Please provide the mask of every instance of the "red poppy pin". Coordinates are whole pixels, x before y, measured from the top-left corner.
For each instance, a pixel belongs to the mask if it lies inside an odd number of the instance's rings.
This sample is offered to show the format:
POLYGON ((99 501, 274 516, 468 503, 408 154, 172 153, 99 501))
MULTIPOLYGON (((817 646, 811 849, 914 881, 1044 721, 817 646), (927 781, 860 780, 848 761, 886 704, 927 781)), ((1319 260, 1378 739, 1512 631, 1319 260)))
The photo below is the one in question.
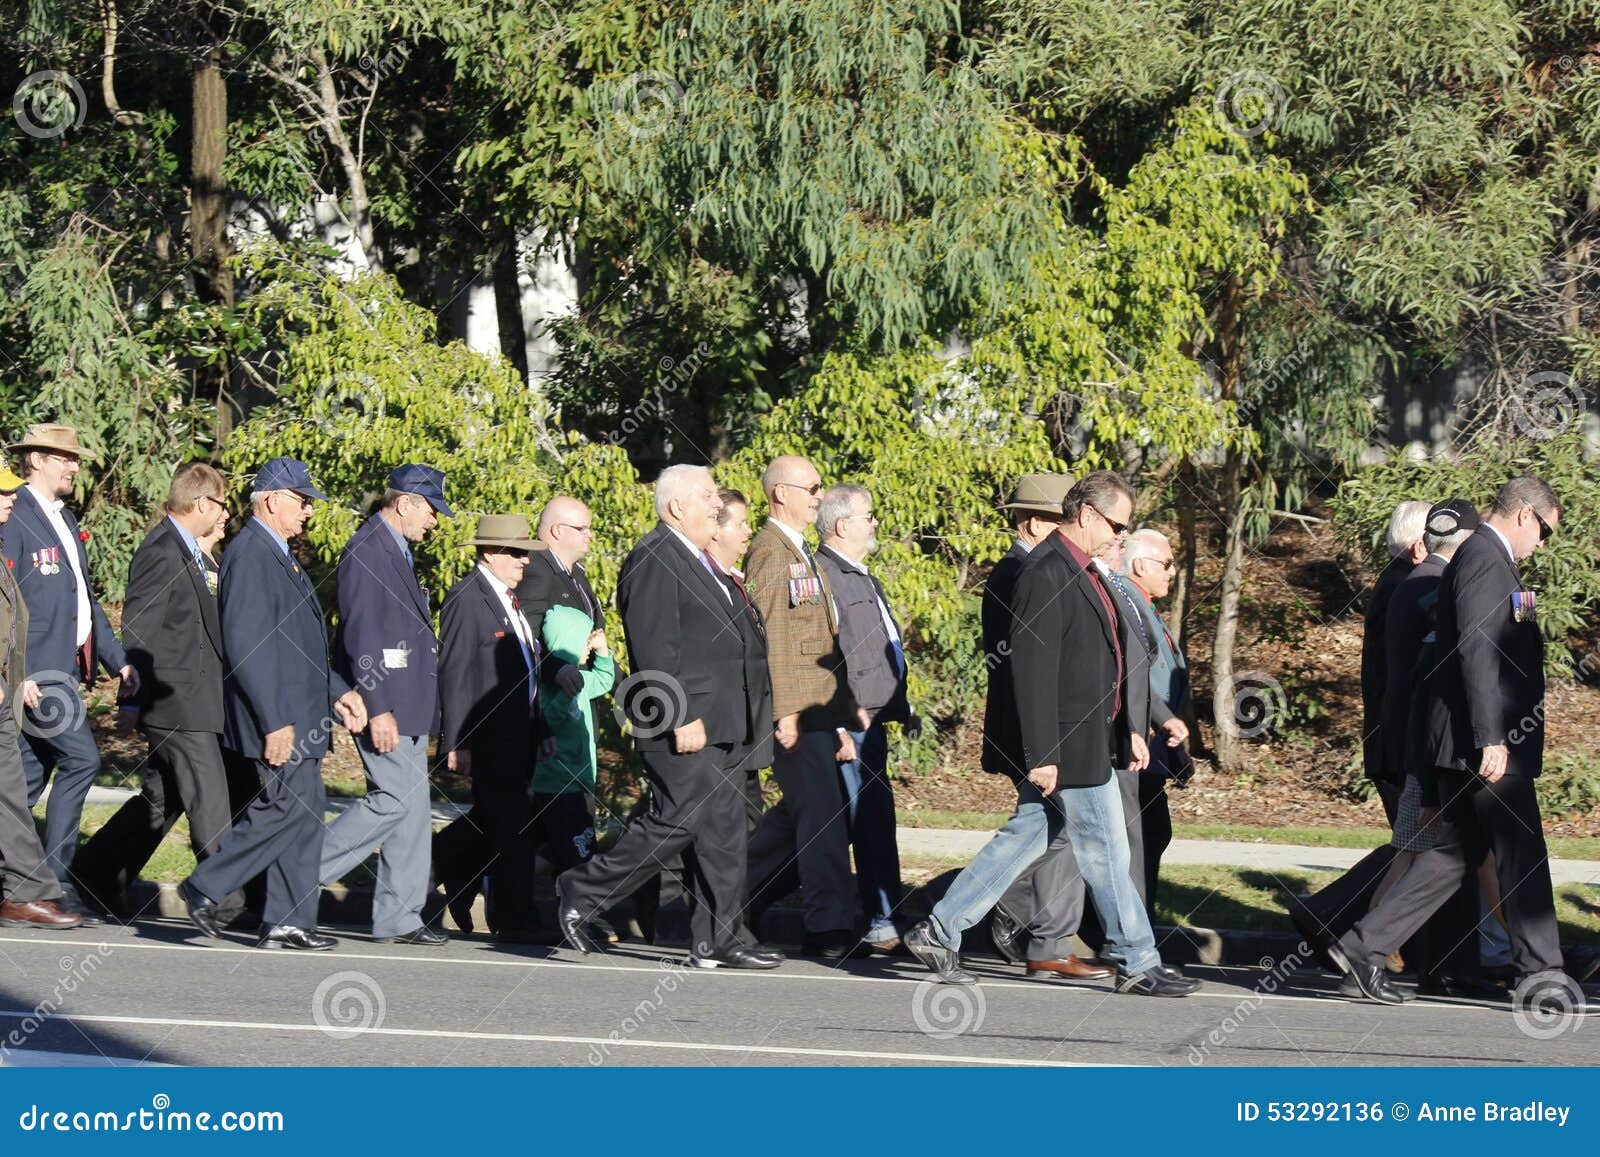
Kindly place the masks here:
POLYGON ((79 537, 80 542, 87 544, 90 540, 91 534, 86 530, 80 530, 78 537, 79 537))
POLYGON ((5 564, 8 570, 14 570, 14 560, 10 558, 5 558, 5 564))

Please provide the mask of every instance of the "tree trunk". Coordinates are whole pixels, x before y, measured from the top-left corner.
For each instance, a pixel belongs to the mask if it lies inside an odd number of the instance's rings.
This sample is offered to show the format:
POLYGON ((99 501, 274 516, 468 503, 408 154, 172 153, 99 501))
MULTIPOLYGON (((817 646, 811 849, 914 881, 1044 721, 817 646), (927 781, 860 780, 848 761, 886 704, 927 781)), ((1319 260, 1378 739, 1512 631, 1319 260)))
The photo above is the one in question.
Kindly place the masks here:
POLYGON ((1196 532, 1196 495, 1198 484, 1198 473, 1192 458, 1186 458, 1179 466, 1177 502, 1178 530, 1174 580, 1168 603, 1167 619, 1180 647, 1184 647, 1188 634, 1186 620, 1193 609, 1190 602, 1193 589, 1197 551, 1196 532))
MULTIPOLYGON (((344 174, 349 192, 350 206, 347 219, 372 273, 382 272, 384 267, 382 255, 375 242, 371 199, 365 182, 363 166, 365 111, 361 115, 357 131, 357 141, 353 142, 346 131, 341 113, 339 94, 328 59, 321 50, 312 50, 308 56, 317 72, 317 96, 322 126, 344 174)), ((377 95, 374 86, 366 106, 370 110, 372 96, 377 95)))
POLYGON ((527 352, 527 336, 522 313, 518 235, 514 227, 502 222, 497 229, 497 243, 493 273, 494 288, 500 350, 514 368, 520 380, 526 385, 530 376, 527 352))
MULTIPOLYGON (((1241 748, 1235 713, 1234 654, 1242 589, 1245 518, 1241 504, 1245 463, 1240 449, 1230 448, 1226 457, 1218 504, 1227 517, 1224 565, 1212 659, 1214 734, 1216 761, 1221 770, 1232 771, 1238 767, 1241 748)), ((1238 276, 1228 276, 1219 303, 1216 330, 1219 350, 1220 390, 1224 402, 1237 402, 1243 366, 1243 341, 1241 311, 1243 292, 1238 276)))
MULTIPOLYGON (((192 68, 192 124, 190 194, 190 237, 197 296, 202 301, 228 310, 235 304, 227 225, 227 192, 222 171, 226 157, 227 101, 222 44, 215 44, 192 68)), ((200 368, 196 376, 200 395, 215 402, 217 414, 216 446, 220 447, 231 430, 235 416, 228 386, 229 367, 225 359, 200 368)))

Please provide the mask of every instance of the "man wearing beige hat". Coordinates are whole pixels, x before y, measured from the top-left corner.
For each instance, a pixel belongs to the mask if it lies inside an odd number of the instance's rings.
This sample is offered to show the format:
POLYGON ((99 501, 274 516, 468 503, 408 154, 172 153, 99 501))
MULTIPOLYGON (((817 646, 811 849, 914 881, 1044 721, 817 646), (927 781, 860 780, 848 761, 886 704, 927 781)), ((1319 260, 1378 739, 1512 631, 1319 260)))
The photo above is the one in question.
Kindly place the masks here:
MULTIPOLYGON (((62 929, 79 926, 81 919, 58 908, 62 887, 47 865, 27 802, 27 783, 18 749, 15 716, 18 694, 24 675, 29 613, 8 564, 0 564, 0 926, 62 929)), ((0 530, 9 519, 17 492, 24 484, 22 479, 0 464, 0 530)))
POLYGON ((488 876, 490 923, 498 941, 507 944, 541 943, 533 900, 534 820, 529 792, 536 746, 539 643, 515 592, 524 575, 530 554, 549 547, 532 536, 526 515, 482 515, 468 544, 477 548, 477 565, 448 592, 441 610, 439 677, 441 724, 438 750, 445 755, 449 770, 471 777, 473 808, 434 838, 435 873, 444 884, 454 920, 463 931, 470 931, 469 906, 482 878, 488 876))
POLYGON ((90 457, 72 426, 37 424, 11 448, 25 479, 3 537, 3 552, 28 608, 27 672, 19 696, 24 713, 18 717, 21 755, 27 777, 30 806, 37 803, 54 772, 45 825, 46 863, 65 887, 61 907, 97 922, 68 879, 68 869, 77 848, 83 804, 101 766, 80 687, 93 684, 98 666, 123 680, 123 694, 136 693, 140 682, 92 589, 86 547, 88 538, 63 500, 72 493, 82 458, 90 457))

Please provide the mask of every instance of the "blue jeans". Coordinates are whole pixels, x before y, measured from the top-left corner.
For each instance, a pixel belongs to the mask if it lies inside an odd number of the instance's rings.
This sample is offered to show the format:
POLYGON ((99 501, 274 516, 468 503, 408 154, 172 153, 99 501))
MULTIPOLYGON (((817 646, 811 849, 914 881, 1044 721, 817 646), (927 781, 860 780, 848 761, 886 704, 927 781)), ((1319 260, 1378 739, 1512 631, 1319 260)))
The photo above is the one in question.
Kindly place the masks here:
POLYGON ((1101 955, 1127 973, 1140 973, 1160 963, 1151 926, 1130 874, 1129 851, 1119 785, 1115 775, 1096 787, 1064 787, 1046 798, 1027 780, 1020 782, 1017 808, 1010 820, 957 878, 929 916, 934 935, 949 949, 959 951, 962 932, 982 920, 1019 874, 1065 833, 1106 934, 1101 955))
POLYGON ((868 927, 864 938, 870 941, 886 941, 898 935, 893 918, 902 896, 892 787, 886 773, 887 739, 883 725, 874 723, 868 730, 849 732, 857 752, 857 759, 837 764, 848 802, 849 827, 861 900, 868 927))

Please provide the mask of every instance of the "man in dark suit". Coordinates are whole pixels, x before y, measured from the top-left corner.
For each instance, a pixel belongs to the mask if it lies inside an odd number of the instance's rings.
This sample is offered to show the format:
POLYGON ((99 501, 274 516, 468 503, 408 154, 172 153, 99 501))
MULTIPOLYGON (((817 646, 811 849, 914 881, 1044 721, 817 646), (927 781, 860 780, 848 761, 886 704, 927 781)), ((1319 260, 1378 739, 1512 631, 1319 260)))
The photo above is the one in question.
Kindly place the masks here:
POLYGON ((251 486, 252 516, 226 551, 220 573, 218 601, 224 663, 224 745, 254 765, 262 790, 212 855, 200 863, 179 889, 191 920, 206 936, 219 936, 218 901, 265 871, 267 888, 258 947, 328 950, 338 942, 316 931, 325 795, 320 768, 330 743, 334 714, 352 733, 364 730, 367 720, 363 699, 329 663, 325 619, 310 579, 293 556, 289 541, 301 534, 321 493, 314 487, 305 464, 293 458, 274 458, 261 467, 251 486))
POLYGON ((849 731, 857 758, 837 764, 849 806, 849 827, 860 897, 868 925, 862 940, 872 950, 891 953, 901 945, 895 917, 902 896, 893 791, 887 772, 887 723, 900 723, 913 739, 920 731, 920 722, 907 703, 907 667, 902 636, 880 581, 866 569, 866 557, 878 546, 870 493, 857 485, 834 485, 822 495, 817 521, 821 545, 815 557, 834 594, 839 614, 839 634, 852 696, 871 721, 865 729, 853 724, 849 731))
POLYGON ((1131 878, 1126 823, 1114 767, 1142 768, 1149 760, 1144 738, 1130 730, 1127 689, 1129 677, 1119 635, 1116 603, 1090 560, 1127 532, 1133 509, 1133 490, 1119 474, 1095 470, 1076 483, 1064 501, 1062 528, 1033 551, 1018 580, 1010 642, 1026 773, 1014 816, 955 881, 927 919, 907 932, 905 945, 945 983, 973 983, 976 978, 959 967, 960 933, 983 917, 1021 871, 1041 855, 1065 827, 1106 936, 1102 956, 1117 967, 1116 991, 1159 996, 1186 996, 1199 985, 1160 962, 1149 921, 1131 878))
POLYGON ((699 905, 707 911, 691 953, 699 965, 765 969, 779 966, 783 957, 755 947, 741 917, 746 871, 744 774, 741 765, 764 720, 758 718, 764 677, 748 641, 747 610, 739 593, 705 552, 716 529, 721 500, 708 469, 676 465, 665 470, 656 482, 655 503, 660 522, 630 553, 619 575, 618 596, 634 672, 615 692, 646 766, 653 798, 652 811, 630 827, 613 849, 565 872, 558 878, 559 918, 567 946, 585 954, 596 950, 585 924, 611 900, 629 894, 678 853, 693 847, 692 881, 699 905))
MULTIPOLYGON (((544 614, 552 606, 570 606, 589 615, 597 631, 605 628, 604 611, 589 582, 583 561, 592 547, 594 531, 591 512, 582 501, 568 496, 557 496, 549 500, 540 513, 536 537, 548 548, 531 556, 517 593, 523 612, 539 638, 544 614)), ((547 653, 541 665, 541 680, 556 684, 568 696, 576 696, 582 689, 582 670, 547 653)))
MULTIPOLYGON (((205 462, 194 462, 178 468, 170 486, 164 515, 133 555, 123 607, 122 628, 127 657, 140 675, 140 690, 120 702, 119 729, 141 728, 150 747, 142 792, 128 801, 78 852, 71 871, 88 901, 122 911, 124 888, 138 875, 179 816, 188 815, 191 846, 198 861, 212 854, 234 821, 220 741, 224 725, 222 639, 217 607, 217 570, 198 543, 221 530, 228 518, 223 476, 205 462)), ((223 909, 236 910, 240 902, 230 897, 223 909)))
POLYGON ((63 884, 62 908, 80 915, 86 923, 99 923, 69 882, 68 868, 77 850, 83 804, 101 765, 80 687, 93 684, 98 667, 121 678, 123 693, 136 693, 139 680, 92 589, 85 543, 89 538, 62 500, 72 494, 84 450, 73 427, 37 424, 11 449, 19 456, 27 485, 20 490, 3 538, 3 556, 12 569, 29 611, 28 670, 18 696, 25 711, 18 724, 24 736, 20 750, 28 782, 30 807, 38 802, 53 771, 54 781, 47 809, 44 846, 51 871, 63 884))
MULTIPOLYGON (((439 747, 450 770, 471 777, 473 809, 436 838, 435 855, 442 856, 438 871, 458 914, 463 891, 481 876, 488 876, 495 937, 502 944, 541 944, 533 900, 534 822, 529 790, 540 733, 536 703, 541 645, 515 594, 533 554, 549 548, 531 537, 525 515, 481 516, 470 544, 477 548, 477 565, 447 594, 441 613, 440 690, 442 713, 439 747)), ((463 915, 456 915, 457 925, 470 932, 463 915)))
MULTIPOLYGON (((27 802, 27 783, 18 748, 14 711, 26 667, 25 651, 28 632, 27 607, 13 577, 9 558, 0 563, 0 927, 35 927, 58 930, 79 927, 81 917, 61 911, 58 904, 63 889, 48 867, 27 802)), ((0 530, 7 523, 23 480, 0 462, 0 530)))
POLYGON ((1550 487, 1539 478, 1519 477, 1502 486, 1480 528, 1462 544, 1446 568, 1438 591, 1436 665, 1428 675, 1428 706, 1424 746, 1434 773, 1424 784, 1423 803, 1439 807, 1435 847, 1419 855, 1400 880, 1330 952, 1361 995, 1387 1004, 1403 999, 1383 973, 1383 961, 1461 886, 1464 874, 1493 852, 1518 977, 1518 998, 1534 1008, 1586 1008, 1564 975, 1547 853, 1533 781, 1543 768, 1544 652, 1534 593, 1523 587, 1517 569, 1561 524, 1561 506, 1550 487))
POLYGON ((345 546, 337 571, 340 622, 334 660, 345 680, 360 689, 369 714, 368 731, 357 740, 367 780, 367 793, 330 823, 323 837, 320 879, 333 884, 379 849, 373 900, 373 935, 378 941, 433 946, 445 944, 447 937, 423 924, 421 915, 428 889, 432 831, 428 768, 428 741, 438 724, 437 642, 427 595, 416 579, 411 544, 422 542, 441 516, 455 517, 444 497, 444 474, 429 466, 408 463, 392 471, 379 510, 360 527, 345 546))

